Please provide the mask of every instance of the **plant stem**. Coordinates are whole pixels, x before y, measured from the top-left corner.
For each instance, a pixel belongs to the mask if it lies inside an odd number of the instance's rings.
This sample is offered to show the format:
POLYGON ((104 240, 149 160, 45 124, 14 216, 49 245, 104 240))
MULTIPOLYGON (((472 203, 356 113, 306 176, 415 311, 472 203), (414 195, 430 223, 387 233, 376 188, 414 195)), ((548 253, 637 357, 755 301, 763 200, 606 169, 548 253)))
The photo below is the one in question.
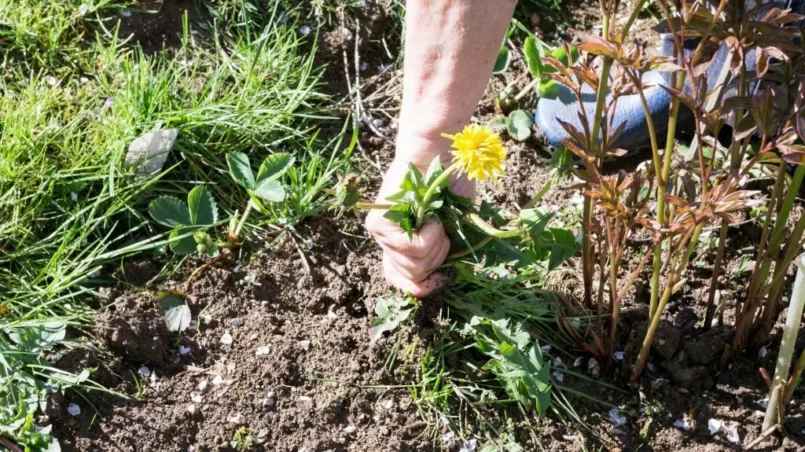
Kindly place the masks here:
POLYGON ((447 256, 444 263, 449 263, 454 260, 464 257, 481 248, 493 240, 494 236, 488 236, 471 245, 471 247, 463 250, 457 251, 447 256))
MULTIPOLYGON (((737 323, 736 333, 734 341, 734 348, 741 351, 747 343, 751 329, 755 320, 754 315, 757 309, 761 291, 768 279, 772 264, 778 260, 786 234, 786 225, 801 185, 805 176, 805 166, 797 166, 796 170, 779 211, 774 221, 769 243, 766 249, 759 270, 756 265, 757 275, 753 274, 748 293, 747 299, 741 312, 740 318, 737 323)), ((775 271, 786 271, 786 269, 777 270, 775 266, 775 271)))
POLYGON ((250 213, 252 209, 252 203, 253 202, 249 201, 245 210, 234 232, 234 236, 236 239, 240 239, 240 234, 250 213))
POLYGON ((415 229, 419 229, 422 225, 426 211, 432 197, 441 185, 443 183, 448 179, 448 177, 460 167, 460 162, 455 162, 438 176, 428 188, 421 201, 417 210, 415 229))
POLYGON ((536 78, 530 82, 523 89, 517 93, 514 97, 515 102, 519 101, 525 96, 541 82, 541 78, 536 78))
MULTIPOLYGON (((585 195, 584 199, 582 225, 583 233, 582 256, 584 287, 584 304, 591 307, 592 299, 592 273, 593 269, 592 252, 590 240, 590 224, 592 220, 592 200, 589 196, 585 195)), ((610 58, 605 58, 600 76, 596 106, 588 149, 597 149, 596 154, 600 161, 602 156, 598 144, 598 137, 600 132, 604 107, 608 88, 608 80, 613 62, 610 58)), ((605 14, 605 24, 604 37, 608 32, 608 15, 605 14)))
POLYGON ((651 317, 651 321, 636 361, 629 381, 633 383, 640 377, 653 341, 654 336, 661 320, 663 311, 673 293, 673 289, 686 266, 693 249, 703 228, 703 222, 687 232, 686 234, 676 245, 679 249, 687 245, 685 252, 676 254, 671 263, 671 273, 656 310, 651 317))
POLYGON ((715 296, 717 288, 718 280, 720 276, 722 263, 725 252, 725 243, 729 225, 727 221, 722 219, 722 222, 720 230, 718 247, 712 275, 710 285, 704 323, 704 331, 708 331, 711 327, 715 310, 715 296))
POLYGON ((805 370, 805 347, 801 353, 798 360, 794 370, 792 376, 787 385, 784 397, 783 404, 785 407, 791 401, 794 392, 800 384, 803 373, 805 370))
POLYGON ((521 235, 520 231, 516 230, 500 230, 486 222, 476 214, 470 214, 468 217, 471 222, 477 227, 490 236, 497 238, 508 238, 517 237, 521 235))
POLYGON ((788 379, 789 372, 797 335, 805 306, 805 263, 802 255, 797 261, 798 270, 793 289, 788 313, 783 331, 783 336, 773 379, 771 392, 763 425, 763 431, 774 425, 780 423, 783 419, 777 419, 777 406, 784 401, 780 399, 779 391, 775 390, 779 384, 785 385, 788 379))
POLYGON ((383 204, 359 201, 354 206, 359 209, 372 210, 372 209, 377 210, 388 210, 394 206, 390 204, 383 204))

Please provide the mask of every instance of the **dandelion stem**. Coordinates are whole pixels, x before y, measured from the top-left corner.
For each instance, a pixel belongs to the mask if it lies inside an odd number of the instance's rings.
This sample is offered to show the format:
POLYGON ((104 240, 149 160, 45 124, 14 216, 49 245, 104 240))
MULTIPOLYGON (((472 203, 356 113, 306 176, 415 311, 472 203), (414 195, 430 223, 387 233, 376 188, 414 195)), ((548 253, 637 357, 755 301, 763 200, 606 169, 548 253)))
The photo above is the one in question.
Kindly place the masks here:
POLYGON ((518 237, 521 233, 517 230, 502 230, 498 229, 486 222, 476 214, 470 214, 468 217, 472 223, 484 232, 493 237, 500 238, 507 238, 518 237))
POLYGON ((431 199, 441 185, 454 172, 461 166, 460 162, 455 162, 438 176, 428 188, 423 197, 418 207, 417 212, 415 229, 419 229, 422 225, 426 211, 431 199))
POLYGON ((375 203, 358 201, 354 206, 359 209, 374 210, 386 210, 390 209, 394 206, 390 204, 375 203))

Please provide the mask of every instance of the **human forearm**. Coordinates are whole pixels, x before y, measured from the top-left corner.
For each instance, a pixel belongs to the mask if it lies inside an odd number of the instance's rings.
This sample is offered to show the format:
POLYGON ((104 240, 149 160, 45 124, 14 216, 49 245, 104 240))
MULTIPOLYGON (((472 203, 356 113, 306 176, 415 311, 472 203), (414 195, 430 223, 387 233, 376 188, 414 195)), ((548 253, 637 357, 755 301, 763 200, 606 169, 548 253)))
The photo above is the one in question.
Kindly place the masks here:
POLYGON ((512 15, 516 0, 407 0, 404 75, 404 88, 396 158, 422 167, 427 165, 436 155, 448 156, 449 141, 441 138, 440 133, 457 133, 468 122, 488 83, 499 48, 512 15))

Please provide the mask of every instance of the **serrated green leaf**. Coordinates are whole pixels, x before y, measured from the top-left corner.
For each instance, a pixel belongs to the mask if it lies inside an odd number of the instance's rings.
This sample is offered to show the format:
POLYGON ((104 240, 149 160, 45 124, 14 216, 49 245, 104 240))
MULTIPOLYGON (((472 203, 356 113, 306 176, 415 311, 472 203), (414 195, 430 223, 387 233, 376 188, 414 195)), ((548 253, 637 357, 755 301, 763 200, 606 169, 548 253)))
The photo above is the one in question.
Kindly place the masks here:
POLYGON ((190 325, 191 319, 191 313, 189 308, 185 302, 184 296, 180 293, 176 291, 163 291, 156 294, 159 301, 159 310, 169 330, 174 332, 183 331, 190 325))
POLYGON ((499 53, 495 62, 493 70, 493 74, 499 74, 504 72, 508 69, 510 62, 510 53, 504 44, 499 51, 499 53))
POLYGON ((409 239, 412 239, 413 233, 413 229, 411 207, 409 204, 397 204, 391 208, 384 214, 384 218, 396 224, 407 233, 409 239))
POLYGON ((217 206, 213 197, 209 190, 205 187, 201 186, 197 186, 190 191, 188 195, 188 205, 190 213, 191 221, 193 225, 206 226, 217 223, 217 206))
POLYGON ((160 196, 152 201, 148 207, 149 213, 154 220, 165 226, 173 228, 192 224, 190 213, 186 204, 177 198, 170 196, 160 196))
POLYGON ((183 230, 176 230, 171 232, 169 237, 171 241, 169 245, 171 250, 176 254, 185 255, 193 254, 196 250, 196 243, 192 235, 187 236, 177 240, 176 238, 190 231, 186 227, 183 230))
POLYGON ((542 44, 535 36, 528 36, 525 40, 523 49, 525 58, 530 72, 533 76, 538 77, 542 76, 543 72, 543 65, 540 59, 545 56, 542 44))
MULTIPOLYGON (((430 186, 444 171, 441 162, 441 158, 437 155, 431 162, 424 178, 425 184, 426 186, 430 186)), ((445 184, 449 184, 449 181, 445 179, 445 184)))
POLYGON ((295 161, 294 157, 287 153, 276 153, 268 156, 261 165, 257 177, 256 184, 259 185, 261 181, 268 179, 276 180, 280 177, 292 166, 295 161))
POLYGON ((370 338, 373 343, 382 336, 385 332, 395 330, 399 324, 409 318, 413 308, 406 308, 410 304, 407 298, 397 296, 381 299, 375 309, 375 313, 379 316, 373 320, 373 325, 370 329, 370 338))
POLYGON ((497 117, 488 123, 488 125, 493 131, 498 132, 508 129, 510 120, 506 116, 497 117))
POLYGON ((264 179, 260 181, 253 191, 254 195, 264 200, 271 202, 280 202, 284 200, 285 196, 285 190, 281 183, 274 179, 270 178, 268 179, 264 179))
POLYGON ((10 328, 4 330, 9 339, 16 344, 22 346, 23 349, 35 352, 50 350, 66 338, 66 326, 63 322, 57 321, 51 321, 40 325, 23 328, 10 328))
POLYGON ((509 118, 508 129, 507 129, 509 133, 515 140, 522 141, 526 140, 531 134, 531 129, 534 123, 534 118, 531 113, 523 110, 516 110, 510 114, 509 118))
POLYGON ((424 185, 424 181, 423 176, 421 172, 417 167, 410 163, 409 163, 408 167, 408 171, 407 175, 409 176, 409 180, 413 183, 416 188, 422 187, 424 185))
POLYGON ((230 174, 233 180, 240 185, 248 189, 253 189, 255 185, 255 178, 251 168, 249 159, 246 154, 239 152, 231 152, 226 155, 227 164, 229 168, 230 174))

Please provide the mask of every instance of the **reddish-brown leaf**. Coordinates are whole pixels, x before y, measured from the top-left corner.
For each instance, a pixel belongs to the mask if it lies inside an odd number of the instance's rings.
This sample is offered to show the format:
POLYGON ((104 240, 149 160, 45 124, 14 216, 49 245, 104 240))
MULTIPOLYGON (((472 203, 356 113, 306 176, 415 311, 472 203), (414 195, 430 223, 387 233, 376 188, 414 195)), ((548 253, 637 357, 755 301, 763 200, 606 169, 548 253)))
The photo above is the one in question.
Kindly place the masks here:
POLYGON ((782 145, 778 144, 778 148, 780 151, 783 160, 790 164, 799 165, 805 165, 805 146, 801 145, 782 145))
POLYGON ((797 132, 801 140, 805 140, 805 108, 797 113, 796 124, 797 132))
POLYGON ((615 44, 607 41, 600 36, 593 33, 577 30, 571 30, 581 41, 574 45, 580 50, 596 55, 600 55, 615 59, 617 58, 618 50, 615 44))

